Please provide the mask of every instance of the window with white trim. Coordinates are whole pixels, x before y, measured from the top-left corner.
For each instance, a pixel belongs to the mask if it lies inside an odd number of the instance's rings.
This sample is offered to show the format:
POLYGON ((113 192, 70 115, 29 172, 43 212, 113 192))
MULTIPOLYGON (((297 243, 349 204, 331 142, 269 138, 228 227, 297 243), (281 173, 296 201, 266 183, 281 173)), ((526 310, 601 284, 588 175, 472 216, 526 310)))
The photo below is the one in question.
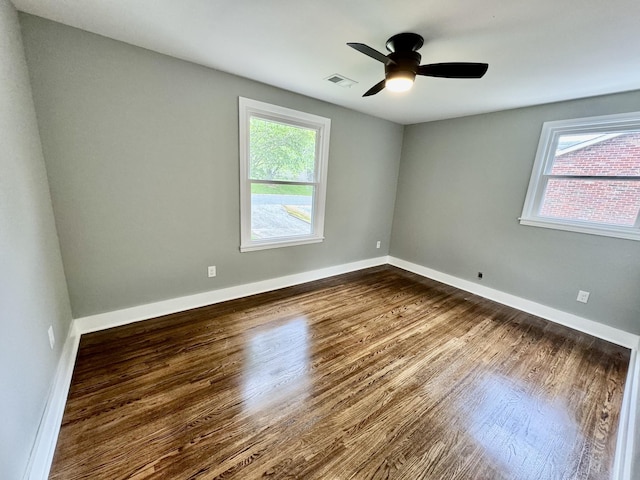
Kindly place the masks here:
POLYGON ((241 224, 241 243, 240 248, 241 252, 321 242, 324 238, 324 217, 330 129, 330 119, 307 113, 240 97, 239 102, 241 224))
POLYGON ((544 122, 520 224, 629 239, 640 240, 640 112, 548 122, 544 122))

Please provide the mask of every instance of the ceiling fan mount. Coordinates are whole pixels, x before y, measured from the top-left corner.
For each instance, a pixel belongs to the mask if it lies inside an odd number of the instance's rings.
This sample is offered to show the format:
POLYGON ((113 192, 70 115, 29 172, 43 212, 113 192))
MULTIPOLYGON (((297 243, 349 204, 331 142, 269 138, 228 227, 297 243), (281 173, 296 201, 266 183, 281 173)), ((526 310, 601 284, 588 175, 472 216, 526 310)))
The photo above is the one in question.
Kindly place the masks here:
POLYGON ((386 48, 389 52, 408 51, 418 51, 424 44, 424 40, 421 35, 413 33, 400 33, 389 38, 386 43, 386 48))
POLYGON ((410 89, 417 75, 450 78, 482 78, 488 69, 487 63, 456 62, 420 65, 421 57, 418 51, 424 44, 423 36, 413 33, 400 33, 389 38, 386 43, 386 48, 390 53, 386 55, 362 43, 347 43, 347 45, 362 53, 383 63, 385 67, 385 79, 372 87, 363 96, 375 95, 385 88, 395 91, 404 91, 410 89))

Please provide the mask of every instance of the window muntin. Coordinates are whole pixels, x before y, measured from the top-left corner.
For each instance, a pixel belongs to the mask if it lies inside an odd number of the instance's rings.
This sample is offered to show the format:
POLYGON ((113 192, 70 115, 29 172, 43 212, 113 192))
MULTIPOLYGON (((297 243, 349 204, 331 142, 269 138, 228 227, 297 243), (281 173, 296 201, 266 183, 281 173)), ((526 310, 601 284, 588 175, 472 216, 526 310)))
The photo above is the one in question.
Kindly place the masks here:
POLYGON ((323 240, 324 212, 330 124, 330 119, 240 97, 241 228, 241 251, 247 251, 319 242, 323 240))
POLYGON ((543 126, 537 154, 521 219, 522 224, 631 239, 640 239, 640 113, 633 113, 553 122, 546 122, 543 126))

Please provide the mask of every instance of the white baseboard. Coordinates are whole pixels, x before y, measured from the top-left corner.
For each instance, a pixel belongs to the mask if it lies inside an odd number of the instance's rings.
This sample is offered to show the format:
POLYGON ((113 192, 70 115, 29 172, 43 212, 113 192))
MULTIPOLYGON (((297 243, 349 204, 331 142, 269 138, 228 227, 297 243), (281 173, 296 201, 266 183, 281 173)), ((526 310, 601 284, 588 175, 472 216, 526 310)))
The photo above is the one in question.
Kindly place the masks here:
POLYGON ((417 274, 480 296, 574 329, 630 349, 636 349, 640 340, 640 336, 609 326, 532 301, 469 281, 413 263, 395 257, 389 256, 389 264, 417 274))
POLYGON ((635 427, 637 419, 637 406, 640 399, 640 357, 637 353, 640 346, 640 336, 636 335, 531 301, 390 256, 384 256, 297 274, 202 293, 75 319, 72 325, 59 362, 54 382, 24 480, 43 480, 47 478, 52 460, 69 389, 80 338, 82 334, 88 333, 247 296, 287 287, 380 265, 389 264, 417 274, 569 327, 628 348, 632 350, 632 361, 627 380, 621 413, 614 467, 614 478, 621 480, 630 480, 633 460, 635 427))
POLYGON ((44 480, 48 478, 60 428, 71 381, 79 344, 79 336, 75 330, 72 323, 69 333, 64 344, 55 375, 52 387, 49 394, 43 415, 25 474, 23 478, 27 480, 44 480))
MULTIPOLYGON (((636 348, 632 350, 632 354, 627 379, 620 418, 620 426, 617 445, 621 447, 620 450, 624 449, 624 452, 616 452, 616 457, 614 465, 614 478, 618 478, 622 480, 631 480, 640 476, 640 471, 634 471, 635 452, 640 448, 636 441, 640 438, 640 432, 638 431, 640 419, 640 355, 638 351, 640 348, 640 342, 636 348)), ((638 462, 638 468, 640 468, 640 462, 638 462)))
POLYGON ((101 330, 187 310, 287 287, 367 268, 387 264, 388 256, 384 256, 315 270, 222 289, 157 302, 110 312, 75 319, 74 323, 79 335, 101 330))
POLYGON ((623 410, 620 415, 620 425, 626 425, 626 431, 618 434, 618 445, 624 446, 624 452, 623 457, 613 466, 618 468, 613 471, 620 476, 612 478, 619 478, 623 480, 632 480, 638 476, 639 471, 633 471, 636 466, 640 466, 640 461, 635 465, 636 452, 640 449, 638 442, 640 437, 640 341, 637 347, 632 351, 630 364, 624 391, 623 410))

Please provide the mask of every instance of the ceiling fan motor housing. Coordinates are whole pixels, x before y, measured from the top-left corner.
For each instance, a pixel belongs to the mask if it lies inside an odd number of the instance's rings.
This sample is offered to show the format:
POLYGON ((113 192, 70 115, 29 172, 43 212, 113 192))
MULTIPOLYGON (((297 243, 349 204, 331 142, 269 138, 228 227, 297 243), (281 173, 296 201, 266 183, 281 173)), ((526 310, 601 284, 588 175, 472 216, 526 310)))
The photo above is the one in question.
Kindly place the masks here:
POLYGON ((386 43, 386 49, 391 52, 388 56, 390 61, 385 64, 385 79, 401 77, 409 78, 413 81, 415 79, 421 59, 421 55, 416 51, 424 45, 424 40, 422 36, 414 33, 400 33, 389 38, 386 43))
POLYGON ((417 73, 421 58, 420 54, 414 51, 395 51, 397 52, 390 53, 388 57, 392 61, 385 65, 385 78, 387 79, 399 76, 403 76, 409 78, 414 79, 417 73))

